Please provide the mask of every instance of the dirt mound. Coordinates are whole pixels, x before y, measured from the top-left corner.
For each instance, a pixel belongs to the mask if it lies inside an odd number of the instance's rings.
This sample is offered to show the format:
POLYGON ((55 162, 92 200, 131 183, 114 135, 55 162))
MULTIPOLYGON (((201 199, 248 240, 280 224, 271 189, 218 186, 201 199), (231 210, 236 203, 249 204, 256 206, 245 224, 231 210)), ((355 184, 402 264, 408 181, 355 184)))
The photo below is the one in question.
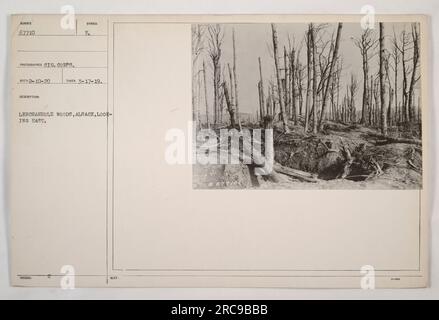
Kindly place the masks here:
MULTIPOLYGON (((382 137, 377 130, 358 125, 350 125, 329 123, 321 133, 313 135, 303 133, 303 128, 291 126, 289 134, 280 129, 275 129, 274 136, 274 161, 285 169, 277 171, 268 177, 256 177, 252 165, 239 164, 233 165, 194 165, 193 173, 194 188, 232 189, 255 188, 275 188, 287 185, 291 188, 297 188, 311 182, 310 188, 335 189, 367 188, 374 189, 420 188, 422 183, 422 148, 415 139, 396 138, 392 136, 382 137), (309 180, 299 178, 304 175, 312 175, 309 180), (289 168, 297 171, 288 170, 289 168)), ((240 151, 249 149, 240 146, 240 151)))
POLYGON ((317 174, 319 179, 329 180, 334 179, 341 175, 346 162, 349 160, 345 150, 356 150, 366 143, 362 141, 354 141, 335 135, 326 135, 324 136, 319 135, 306 137, 305 136, 292 138, 288 136, 278 140, 275 146, 275 161, 285 166, 295 169, 317 174))
POLYGON ((275 143, 275 160, 284 166, 317 174, 319 179, 330 180, 343 178, 355 181, 360 181, 372 179, 387 179, 415 186, 419 186, 421 182, 422 158, 420 147, 412 144, 404 143, 388 143, 381 145, 374 145, 375 140, 367 140, 365 132, 362 127, 338 125, 339 126, 328 126, 327 131, 336 129, 341 131, 331 131, 326 134, 308 136, 296 133, 279 136, 275 143), (348 132, 350 139, 344 134, 348 132))
POLYGON ((363 169, 372 173, 368 175, 370 181, 381 181, 386 180, 395 188, 417 188, 422 186, 422 152, 420 147, 402 143, 393 143, 385 145, 373 147, 366 150, 361 158, 357 160, 363 169))

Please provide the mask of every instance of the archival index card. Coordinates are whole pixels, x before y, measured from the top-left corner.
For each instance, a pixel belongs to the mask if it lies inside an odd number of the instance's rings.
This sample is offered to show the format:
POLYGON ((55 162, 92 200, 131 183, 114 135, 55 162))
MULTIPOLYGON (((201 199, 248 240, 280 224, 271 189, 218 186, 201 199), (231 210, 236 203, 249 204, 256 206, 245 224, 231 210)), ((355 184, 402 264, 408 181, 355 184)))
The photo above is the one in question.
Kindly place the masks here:
POLYGON ((16 286, 111 287, 206 287, 400 288, 428 286, 428 113, 428 21, 424 16, 377 16, 374 23, 365 25, 360 16, 295 16, 289 15, 225 16, 84 15, 72 16, 44 15, 14 15, 11 19, 11 83, 9 174, 11 229, 11 283, 16 286))

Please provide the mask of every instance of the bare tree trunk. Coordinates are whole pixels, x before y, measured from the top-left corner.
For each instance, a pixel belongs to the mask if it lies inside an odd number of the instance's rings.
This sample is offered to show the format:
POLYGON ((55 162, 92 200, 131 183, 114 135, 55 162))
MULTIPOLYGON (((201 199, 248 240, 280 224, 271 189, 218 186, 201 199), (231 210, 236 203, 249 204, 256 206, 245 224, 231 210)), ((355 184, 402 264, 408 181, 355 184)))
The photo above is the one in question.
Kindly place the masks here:
POLYGON ((388 91, 388 95, 385 97, 388 97, 387 105, 386 110, 386 118, 388 127, 392 127, 392 107, 394 91, 392 87, 392 83, 390 77, 390 67, 389 69, 390 54, 386 57, 385 62, 385 76, 387 80, 388 91))
POLYGON ((309 121, 309 113, 311 98, 311 63, 312 65, 311 58, 312 54, 311 50, 312 50, 311 44, 310 37, 312 30, 312 24, 310 24, 308 28, 306 39, 307 39, 307 84, 306 93, 305 114, 305 120, 304 131, 306 132, 308 131, 309 121))
POLYGON ((398 89, 398 70, 399 54, 397 44, 397 39, 395 34, 394 36, 394 48, 393 52, 394 64, 394 104, 395 114, 394 121, 397 125, 398 123, 398 118, 397 120, 398 112, 398 93, 397 95, 398 89))
POLYGON ((201 128, 201 89, 201 82, 200 73, 197 73, 197 107, 196 124, 197 128, 201 128))
POLYGON ((221 95, 220 93, 219 102, 219 106, 218 110, 219 114, 218 116, 219 118, 218 117, 219 121, 218 119, 219 124, 222 124, 223 122, 223 113, 224 97, 224 91, 221 95))
POLYGON ((312 47, 312 63, 313 73, 312 94, 312 98, 313 120, 313 133, 316 134, 317 132, 317 106, 316 102, 317 94, 317 82, 316 61, 316 48, 314 36, 315 32, 315 30, 313 26, 311 30, 310 40, 312 47))
POLYGON ((209 110, 207 94, 207 90, 206 73, 205 63, 203 60, 203 73, 204 91, 205 100, 206 112, 206 118, 207 128, 210 128, 209 117, 209 110))
POLYGON ((353 74, 351 74, 351 80, 349 85, 348 86, 348 93, 347 91, 348 102, 349 118, 348 118, 350 122, 354 122, 356 121, 356 117, 355 110, 356 112, 355 103, 355 98, 357 90, 357 81, 353 74))
POLYGON ((259 66, 260 84, 260 96, 261 102, 260 111, 261 123, 263 123, 264 113, 265 100, 264 93, 264 86, 262 72, 262 68, 261 59, 262 58, 258 57, 259 66))
MULTIPOLYGON (((228 69, 230 85, 230 91, 228 91, 230 106, 230 108, 232 108, 235 115, 235 103, 233 91, 234 91, 234 87, 233 82, 234 84, 233 78, 233 76, 229 62, 227 65, 228 69)), ((236 123, 237 122, 233 121, 234 123, 232 126, 233 128, 236 124, 236 123)), ((226 86, 227 86, 227 84, 223 84, 226 86)), ((229 105, 226 106, 229 108, 229 105)), ((227 99, 226 102, 227 104, 227 99)), ((228 87, 227 89, 229 89, 228 87)), ((230 115, 230 112, 229 113, 230 115)))
POLYGON ((284 68, 284 79, 283 84, 284 82, 283 89, 284 95, 285 115, 288 119, 291 115, 290 111, 289 96, 289 88, 288 86, 289 82, 288 78, 289 76, 288 71, 287 54, 285 46, 284 47, 284 54, 283 58, 284 68))
POLYGON ((214 125, 217 125, 218 121, 218 117, 219 111, 218 113, 219 107, 219 96, 220 76, 220 71, 219 62, 218 62, 214 64, 213 70, 214 90, 214 125))
POLYGON ((394 94, 394 100, 395 116, 394 121, 397 125, 398 103, 397 85, 398 77, 398 73, 397 68, 398 70, 398 64, 397 60, 395 60, 395 64, 394 81, 394 87, 395 85, 394 94))
POLYGON ((405 29, 402 34, 402 42, 400 51, 401 53, 401 58, 403 75, 403 79, 402 100, 402 107, 403 119, 404 123, 409 121, 409 117, 407 105, 408 99, 407 87, 408 83, 407 74, 407 70, 405 54, 406 48, 407 43, 405 29))
POLYGON ((258 87, 259 105, 259 111, 256 112, 257 116, 259 116, 259 122, 261 127, 263 126, 264 122, 264 118, 263 114, 264 104, 263 99, 264 101, 264 97, 263 89, 261 81, 258 81, 258 87))
POLYGON ((321 131, 323 126, 323 122, 325 119, 326 103, 328 90, 329 86, 332 81, 333 77, 333 69, 337 59, 341 34, 342 27, 343 25, 342 23, 338 23, 337 33, 336 37, 335 44, 329 70, 328 79, 326 83, 326 86, 323 93, 322 106, 321 115, 318 127, 318 130, 321 131))
POLYGON ((343 101, 341 105, 341 121, 344 123, 346 123, 346 102, 347 98, 345 95, 343 98, 343 101))
POLYGON ((414 105, 413 101, 414 91, 414 86, 417 80, 416 77, 419 58, 419 50, 418 31, 416 25, 417 24, 412 24, 412 34, 413 44, 412 71, 409 89, 408 94, 408 100, 407 107, 409 111, 410 121, 414 121, 415 120, 414 113, 414 105))
POLYGON ((287 121, 285 114, 283 95, 283 88, 282 82, 280 76, 280 71, 278 59, 278 44, 277 33, 275 24, 271 24, 272 30, 273 45, 276 74, 278 90, 279 101, 280 109, 280 116, 282 120, 283 128, 285 132, 289 132, 287 121))
POLYGON ((374 96, 375 100, 374 117, 374 126, 377 126, 375 127, 380 128, 380 98, 379 85, 379 81, 378 81, 373 85, 375 85, 374 96))
POLYGON ((273 120, 275 118, 276 114, 276 103, 275 92, 274 85, 272 85, 271 88, 271 97, 272 104, 271 106, 273 120))
POLYGON ((221 49, 223 38, 223 34, 221 26, 218 24, 213 25, 209 25, 207 29, 209 34, 209 44, 208 53, 212 61, 213 75, 214 107, 214 124, 216 125, 219 119, 220 97, 221 75, 221 68, 220 63, 221 53, 221 49))
MULTIPOLYGON (((199 110, 198 99, 199 92, 197 96, 197 89, 196 85, 198 85, 199 79, 199 77, 198 76, 193 74, 192 79, 192 103, 193 117, 193 121, 197 123, 197 111, 199 110)), ((192 68, 196 67, 193 64, 192 68)), ((194 70, 193 73, 195 72, 194 70)))
POLYGON ((199 126, 200 116, 199 118, 200 108, 200 94, 201 96, 200 87, 200 79, 197 61, 203 49, 202 44, 203 46, 203 32, 200 25, 193 25, 192 28, 192 71, 193 69, 192 76, 192 103, 194 115, 193 116, 197 126, 199 126))
POLYGON ((362 113, 360 122, 361 124, 365 124, 366 120, 366 109, 368 105, 368 60, 367 53, 366 51, 363 55, 363 86, 362 107, 362 113))
POLYGON ((270 87, 268 84, 267 89, 267 93, 268 93, 266 105, 267 105, 267 115, 272 116, 273 116, 272 99, 271 90, 270 92, 270 87))
POLYGON ((340 119, 339 111, 340 93, 340 82, 342 67, 341 62, 338 63, 337 78, 337 85, 336 89, 337 91, 336 108, 336 120, 339 121, 340 119))
POLYGON ((297 70, 296 74, 297 74, 296 82, 297 82, 298 95, 298 99, 299 107, 298 105, 299 111, 299 116, 301 117, 303 113, 303 73, 302 75, 303 70, 300 63, 299 62, 299 55, 297 55, 296 66, 297 70))
POLYGON ((379 24, 379 45, 380 49, 379 58, 379 70, 380 92, 380 96, 381 118, 381 132, 385 137, 387 134, 387 123, 386 119, 385 96, 386 93, 384 79, 384 56, 385 52, 384 39, 384 25, 381 21, 379 24))
POLYGON ((290 60, 290 70, 291 96, 291 100, 292 108, 294 116, 294 124, 296 125, 298 124, 298 120, 299 114, 297 102, 296 89, 295 83, 296 78, 295 74, 297 73, 297 66, 295 63, 295 49, 293 48, 291 53, 290 60))
POLYGON ((387 121, 389 126, 391 127, 393 125, 392 120, 392 111, 391 107, 393 102, 394 93, 394 89, 390 87, 389 88, 389 99, 387 111, 387 121))
POLYGON ((368 100, 369 102, 368 108, 369 108, 368 122, 369 126, 372 126, 373 124, 373 110, 374 96, 373 92, 374 88, 373 76, 370 76, 370 83, 368 100))
POLYGON ((359 39, 354 39, 354 43, 360 50, 362 57, 363 79, 363 84, 362 105, 360 123, 362 124, 366 124, 366 118, 368 106, 372 101, 370 98, 368 85, 369 83, 369 61, 370 57, 368 52, 375 47, 376 43, 375 39, 373 39, 372 29, 365 29, 359 39))
POLYGON ((233 73, 234 83, 235 95, 234 93, 235 99, 235 105, 236 119, 238 123, 239 127, 239 130, 241 130, 241 124, 239 108, 238 89, 238 82, 236 70, 236 64, 237 66, 236 59, 236 53, 235 34, 235 30, 233 29, 232 37, 233 43, 233 73))
POLYGON ((233 81, 233 76, 231 68, 229 62, 227 65, 228 69, 230 85, 230 91, 229 95, 231 104, 231 106, 235 107, 235 102, 233 92, 234 88, 233 81))
POLYGON ((228 87, 225 81, 223 84, 224 97, 225 97, 227 109, 229 113, 230 118, 230 122, 231 128, 235 128, 235 115, 232 103, 231 102, 228 91, 228 87))

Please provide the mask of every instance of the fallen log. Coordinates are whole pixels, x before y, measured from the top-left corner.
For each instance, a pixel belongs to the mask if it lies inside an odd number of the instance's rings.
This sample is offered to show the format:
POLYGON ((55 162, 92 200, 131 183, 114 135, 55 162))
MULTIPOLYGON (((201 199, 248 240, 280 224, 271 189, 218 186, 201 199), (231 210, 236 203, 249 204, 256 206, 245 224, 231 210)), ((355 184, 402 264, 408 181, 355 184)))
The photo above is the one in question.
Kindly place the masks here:
POLYGON ((319 181, 321 181, 314 174, 303 171, 297 169, 293 169, 288 167, 282 166, 282 165, 278 163, 274 163, 273 167, 276 172, 287 175, 302 181, 311 182, 315 183, 319 181))
MULTIPOLYGON (((272 168, 267 161, 266 157, 268 157, 269 158, 273 157, 271 148, 265 148, 266 153, 269 153, 265 157, 261 155, 255 154, 252 151, 252 146, 247 141, 243 141, 243 152, 239 154, 239 159, 241 163, 245 163, 244 159, 248 160, 251 159, 250 163, 247 164, 258 168, 258 175, 262 175, 276 183, 279 179, 276 177, 276 173, 280 173, 297 179, 301 181, 312 182, 314 183, 319 181, 317 175, 296 169, 291 168, 283 166, 275 161, 272 168)), ((258 141, 256 142, 262 145, 262 142, 258 141)))

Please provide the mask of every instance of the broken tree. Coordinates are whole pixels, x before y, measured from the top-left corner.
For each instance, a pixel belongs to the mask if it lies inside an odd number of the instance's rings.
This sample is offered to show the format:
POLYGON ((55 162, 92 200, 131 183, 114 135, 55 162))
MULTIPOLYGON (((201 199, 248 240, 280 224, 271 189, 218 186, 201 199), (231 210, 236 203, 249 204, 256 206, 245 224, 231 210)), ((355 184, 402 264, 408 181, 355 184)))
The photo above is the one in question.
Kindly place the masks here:
POLYGON ((318 127, 319 132, 320 131, 322 130, 323 122, 325 118, 326 113, 325 113, 328 90, 333 78, 333 70, 337 59, 342 28, 343 24, 339 23, 338 25, 336 38, 332 57, 327 81, 326 82, 326 86, 323 93, 322 106, 321 115, 318 127))
POLYGON ((280 116, 282 121, 283 129, 285 132, 289 132, 288 126, 287 123, 287 118, 285 115, 285 109, 283 95, 283 87, 281 79, 279 62, 278 59, 278 43, 277 32, 275 24, 271 24, 272 30, 272 34, 273 46, 275 65, 276 71, 277 85, 278 97, 280 108, 280 116))
POLYGON ((379 24, 379 50, 380 48, 379 55, 379 74, 380 96, 380 116, 381 132, 385 137, 387 134, 387 122, 386 117, 385 96, 386 92, 384 78, 385 49, 384 40, 384 25, 381 21, 379 24))

